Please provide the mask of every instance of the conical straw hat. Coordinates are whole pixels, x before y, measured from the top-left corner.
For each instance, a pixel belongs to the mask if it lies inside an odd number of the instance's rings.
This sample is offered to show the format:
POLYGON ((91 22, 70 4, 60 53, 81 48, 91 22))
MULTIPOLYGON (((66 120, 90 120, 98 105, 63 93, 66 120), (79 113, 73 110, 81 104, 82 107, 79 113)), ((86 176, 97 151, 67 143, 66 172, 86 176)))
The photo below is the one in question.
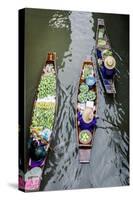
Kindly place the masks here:
POLYGON ((94 113, 92 108, 86 108, 83 113, 82 115, 84 122, 88 123, 92 121, 94 116, 94 113))
POLYGON ((115 68, 116 64, 116 61, 114 57, 112 56, 107 56, 104 61, 104 64, 107 69, 111 69, 115 68))

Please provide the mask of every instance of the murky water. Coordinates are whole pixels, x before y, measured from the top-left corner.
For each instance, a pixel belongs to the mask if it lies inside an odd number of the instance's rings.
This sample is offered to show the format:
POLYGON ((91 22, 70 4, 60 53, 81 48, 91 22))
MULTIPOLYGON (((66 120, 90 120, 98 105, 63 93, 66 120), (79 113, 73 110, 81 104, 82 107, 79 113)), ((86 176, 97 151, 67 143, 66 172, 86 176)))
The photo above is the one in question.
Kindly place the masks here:
POLYGON ((27 130, 30 123, 32 111, 32 105, 41 73, 42 67, 42 63, 48 51, 56 51, 58 56, 57 64, 58 70, 57 81, 58 85, 57 90, 57 109, 52 145, 53 151, 50 150, 41 185, 41 190, 55 190, 83 188, 102 187, 128 185, 129 183, 129 130, 128 128, 129 124, 129 88, 129 74, 128 39, 128 16, 120 15, 95 14, 87 12, 48 11, 40 10, 29 10, 27 13, 26 28, 27 37, 26 44, 26 53, 27 73, 26 78, 27 88, 27 108, 26 112, 27 130), (78 159, 78 150, 76 140, 75 118, 76 110, 76 100, 81 66, 86 56, 92 56, 95 63, 94 51, 95 43, 96 22, 98 17, 104 18, 111 43, 117 63, 117 67, 119 71, 116 82, 117 94, 113 97, 106 95, 100 80, 98 79, 98 114, 100 118, 98 122, 92 151, 90 164, 79 164, 78 159), (108 121, 104 121, 102 118, 106 119, 108 121))

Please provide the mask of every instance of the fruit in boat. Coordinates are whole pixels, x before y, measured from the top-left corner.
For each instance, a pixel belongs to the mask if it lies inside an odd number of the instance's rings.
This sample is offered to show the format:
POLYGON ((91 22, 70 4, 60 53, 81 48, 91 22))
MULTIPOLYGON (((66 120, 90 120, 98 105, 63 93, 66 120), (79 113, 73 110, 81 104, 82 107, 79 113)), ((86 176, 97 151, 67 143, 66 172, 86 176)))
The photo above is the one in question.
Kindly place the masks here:
POLYGON ((84 70, 84 79, 85 79, 90 75, 92 74, 92 68, 87 67, 89 68, 85 67, 84 70))
POLYGON ((51 131, 53 126, 54 120, 55 104, 50 103, 48 107, 48 103, 42 102, 41 103, 37 103, 37 105, 35 107, 33 111, 33 115, 32 120, 31 129, 35 127, 37 128, 38 127, 48 128, 49 128, 51 131))
POLYGON ((80 85, 80 92, 84 92, 83 93, 88 91, 88 85, 83 83, 83 84, 80 85))
POLYGON ((99 39, 98 41, 98 45, 101 46, 105 46, 106 45, 106 41, 103 39, 99 39))
POLYGON ((90 101, 94 101, 96 98, 96 93, 95 92, 90 90, 88 93, 88 100, 90 101))
POLYGON ((83 92, 80 92, 78 96, 78 100, 80 103, 84 103, 87 102, 88 97, 87 93, 83 92))
POLYGON ((40 83, 38 89, 38 98, 41 98, 39 99, 49 96, 55 96, 56 90, 56 78, 54 74, 50 73, 46 75, 42 75, 40 83))
POLYGON ((92 135, 90 131, 86 130, 84 130, 80 132, 79 137, 80 142, 84 144, 90 143, 91 139, 92 139, 92 135))

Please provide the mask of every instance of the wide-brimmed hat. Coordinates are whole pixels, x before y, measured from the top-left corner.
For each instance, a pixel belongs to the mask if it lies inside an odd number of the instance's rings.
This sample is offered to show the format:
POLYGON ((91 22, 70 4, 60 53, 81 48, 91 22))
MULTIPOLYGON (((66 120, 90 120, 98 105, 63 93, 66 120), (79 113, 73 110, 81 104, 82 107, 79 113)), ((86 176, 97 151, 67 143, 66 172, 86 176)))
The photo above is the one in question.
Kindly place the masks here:
POLYGON ((116 64, 116 61, 114 57, 112 56, 107 56, 104 61, 104 64, 107 69, 111 69, 115 68, 116 64))
POLYGON ((93 109, 91 108, 86 108, 83 113, 82 115, 84 122, 89 123, 93 120, 94 114, 93 109))

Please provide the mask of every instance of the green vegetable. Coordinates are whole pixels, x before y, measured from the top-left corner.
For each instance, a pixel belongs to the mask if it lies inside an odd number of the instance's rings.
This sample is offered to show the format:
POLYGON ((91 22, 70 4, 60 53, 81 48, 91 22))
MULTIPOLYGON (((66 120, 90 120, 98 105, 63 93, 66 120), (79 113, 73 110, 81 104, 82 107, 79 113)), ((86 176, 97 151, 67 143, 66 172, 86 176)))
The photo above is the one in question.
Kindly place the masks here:
POLYGON ((48 128, 52 130, 54 121, 54 114, 55 110, 55 106, 53 103, 53 105, 46 108, 46 107, 44 108, 42 104, 42 108, 39 104, 39 106, 36 105, 33 112, 32 123, 31 127, 33 128, 34 127, 39 127, 48 128))
POLYGON ((89 91, 88 94, 88 100, 90 101, 94 101, 96 98, 96 93, 93 91, 89 91))
POLYGON ((104 57, 111 56, 112 56, 112 51, 105 49, 107 50, 104 50, 102 54, 104 57))
POLYGON ((84 93, 88 91, 88 85, 83 83, 83 84, 80 85, 80 92, 83 92, 84 93))
POLYGON ((88 91, 88 86, 85 84, 81 84, 80 88, 80 92, 78 96, 78 101, 81 103, 85 103, 88 101, 86 100, 93 101, 96 99, 96 93, 93 91, 92 90, 88 91))
POLYGON ((87 93, 82 92, 80 93, 79 93, 78 97, 78 101, 81 103, 86 103, 88 98, 88 97, 87 93))
POLYGON ((42 75, 40 83, 38 89, 38 98, 43 98, 49 96, 55 96, 56 92, 56 79, 55 74, 54 76, 51 72, 50 74, 44 75, 42 75))
MULTIPOLYGON (((37 129, 41 127, 46 128, 50 128, 48 129, 52 130, 54 121, 55 103, 49 102, 36 102, 34 107, 32 121, 31 125, 31 129, 35 127, 37 129)), ((38 94, 37 98, 41 99, 42 98, 49 96, 55 96, 56 94, 56 78, 54 74, 50 73, 48 74, 46 74, 42 75, 40 83, 38 89, 38 94)))
POLYGON ((88 143, 91 141, 92 137, 91 133, 88 131, 84 130, 80 132, 79 137, 80 142, 83 143, 87 144, 88 143))
POLYGON ((106 45, 106 41, 103 39, 99 39, 98 41, 98 45, 101 46, 105 46, 106 45))
POLYGON ((84 71, 84 79, 85 79, 92 73, 92 69, 90 68, 85 68, 84 71))

